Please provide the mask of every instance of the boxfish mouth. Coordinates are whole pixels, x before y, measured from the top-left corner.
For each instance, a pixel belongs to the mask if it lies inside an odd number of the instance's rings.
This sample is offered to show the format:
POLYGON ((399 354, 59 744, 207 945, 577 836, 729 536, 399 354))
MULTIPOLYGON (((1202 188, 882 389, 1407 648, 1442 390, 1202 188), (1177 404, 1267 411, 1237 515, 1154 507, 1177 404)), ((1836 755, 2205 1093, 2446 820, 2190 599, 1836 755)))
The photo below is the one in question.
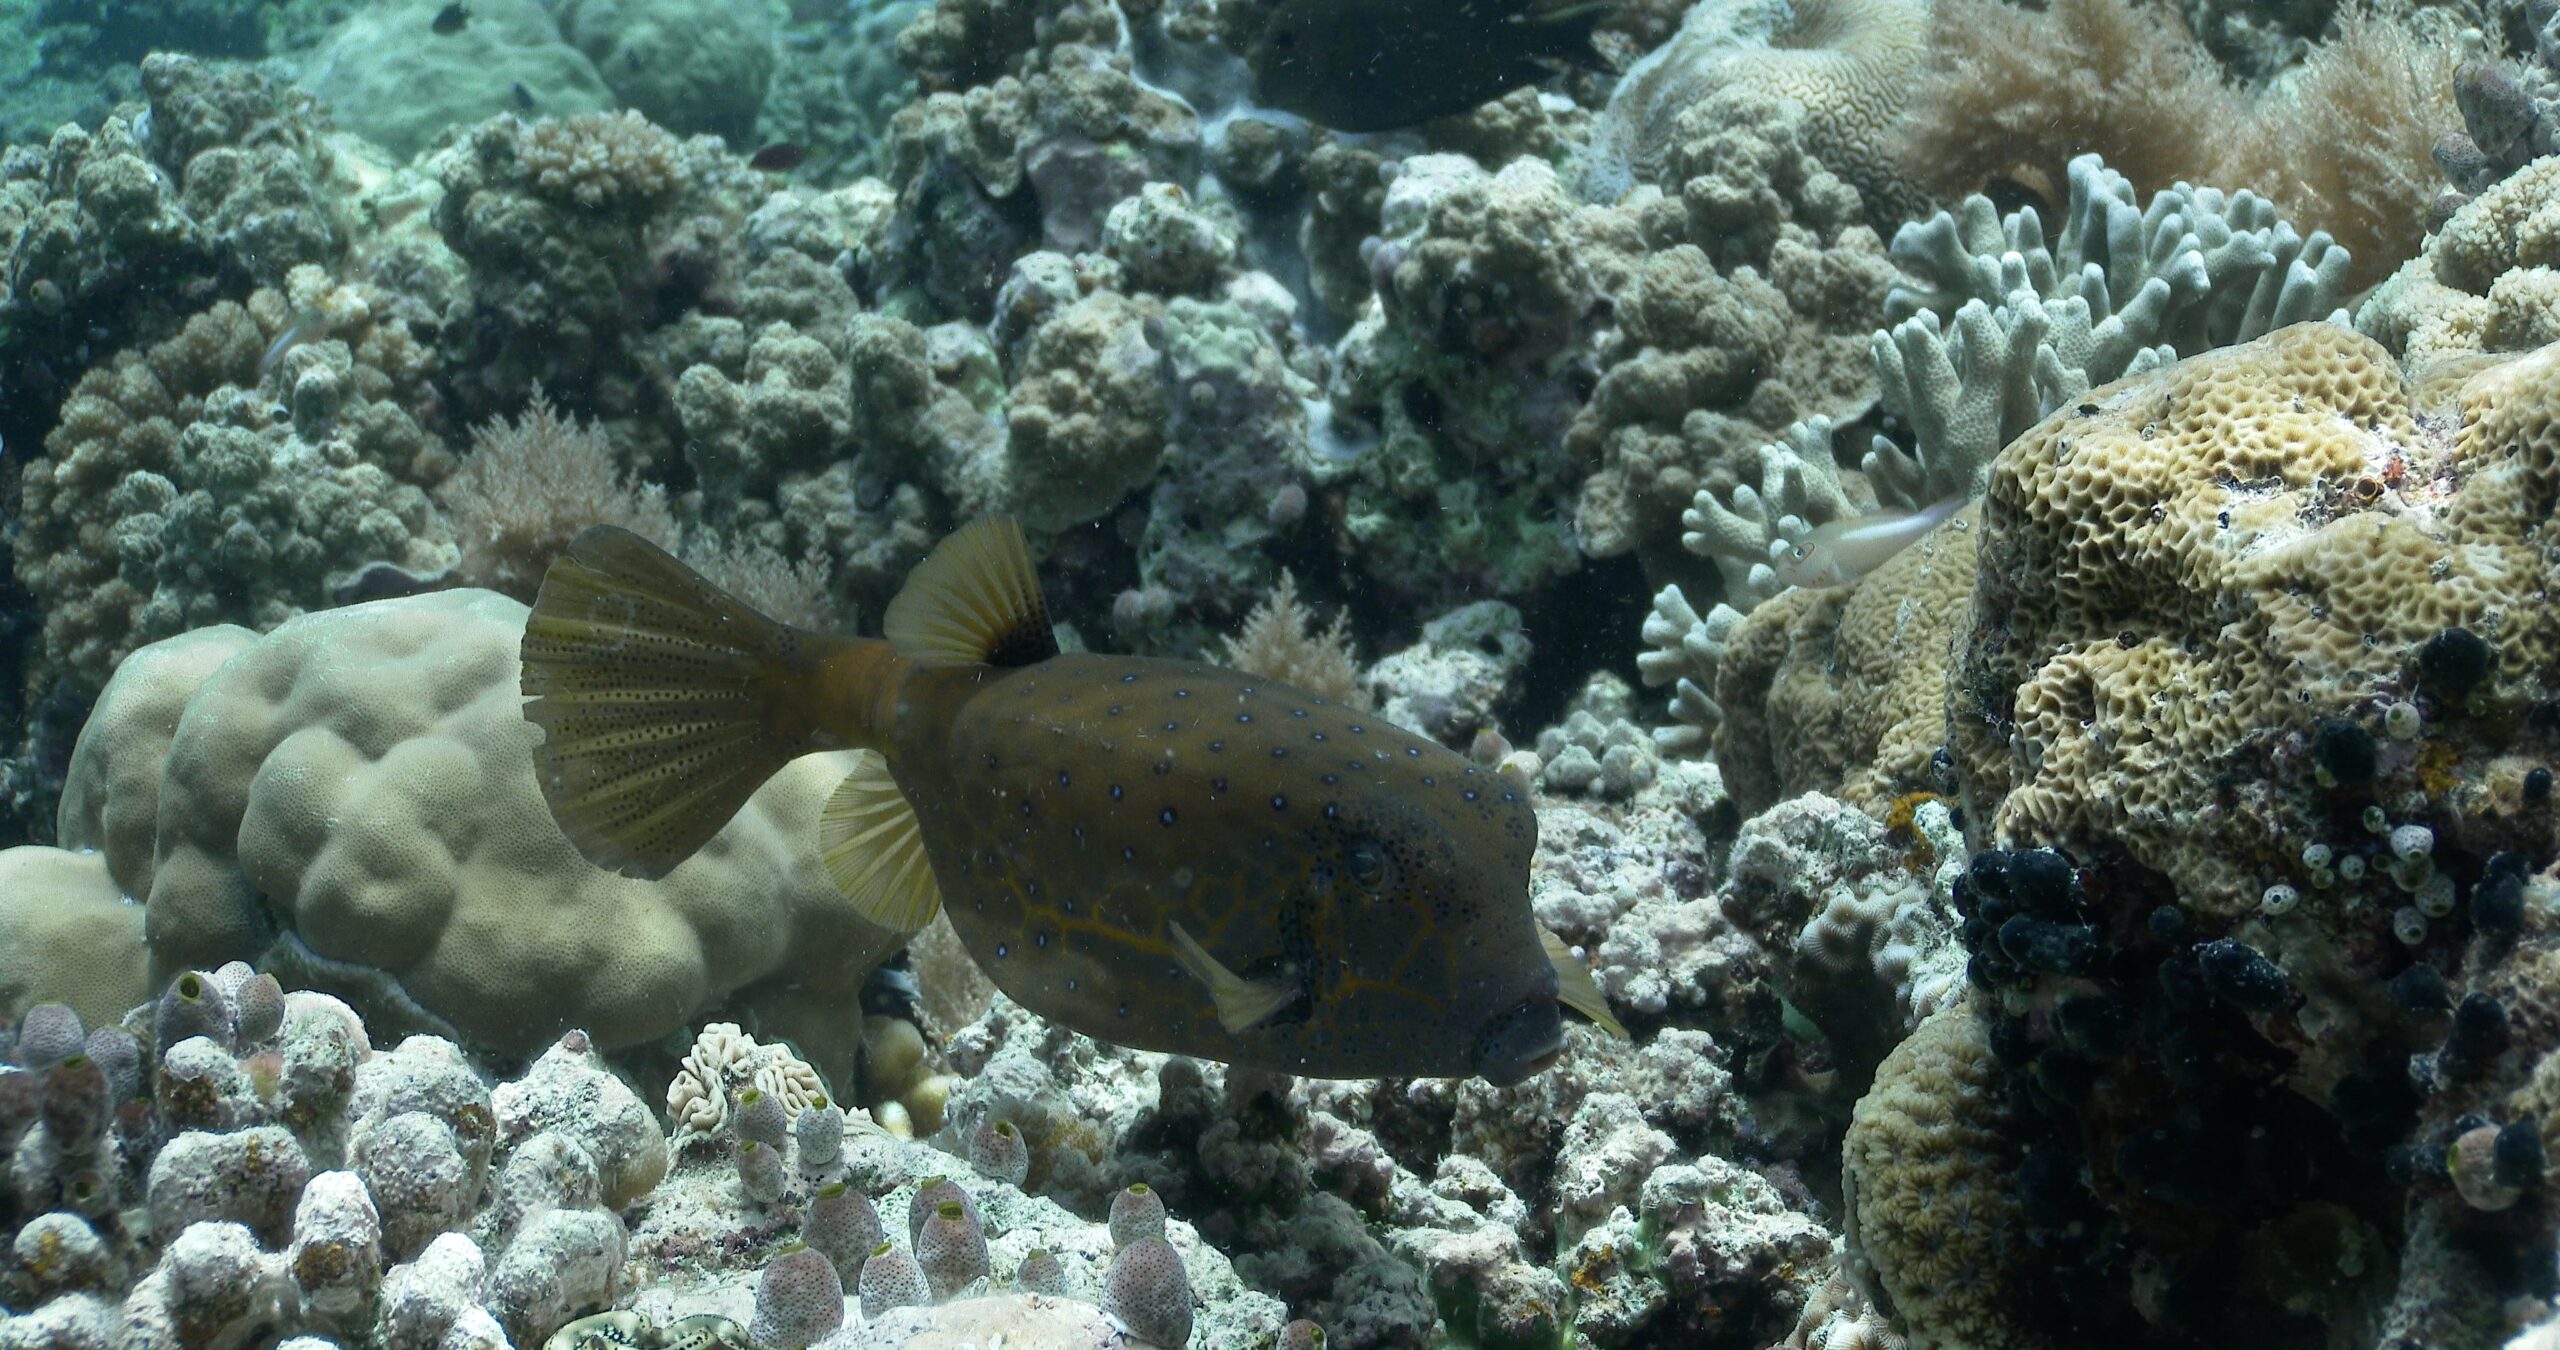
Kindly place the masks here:
POLYGON ((1507 1087, 1549 1068, 1560 1056, 1563 1046, 1563 1024, 1558 1004, 1552 996, 1532 998, 1490 1019, 1475 1039, 1473 1062, 1476 1073, 1497 1087, 1507 1087))

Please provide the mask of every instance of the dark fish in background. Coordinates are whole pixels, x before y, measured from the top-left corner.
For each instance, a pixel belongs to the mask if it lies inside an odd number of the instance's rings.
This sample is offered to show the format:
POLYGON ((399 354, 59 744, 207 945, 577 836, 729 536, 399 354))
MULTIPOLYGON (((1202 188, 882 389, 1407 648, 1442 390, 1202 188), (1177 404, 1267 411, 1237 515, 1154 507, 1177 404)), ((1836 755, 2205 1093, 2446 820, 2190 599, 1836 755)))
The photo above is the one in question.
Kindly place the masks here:
POLYGON ((792 142, 777 142, 758 149, 748 160, 748 167, 756 171, 772 173, 788 173, 804 161, 807 153, 804 146, 792 142))
POLYGON ((1257 100, 1336 129, 1356 132, 1394 130, 1462 112, 1550 74, 1560 65, 1595 64, 1592 32, 1612 7, 1608 0, 1540 8, 1537 0, 1283 0, 1249 57, 1257 100))
POLYGON ((511 87, 512 96, 519 109, 528 112, 533 111, 536 106, 535 97, 526 85, 519 81, 513 83, 511 87))
POLYGON ((450 35, 462 32, 471 17, 470 8, 459 0, 455 0, 439 10, 432 22, 432 31, 439 35, 450 35))
POLYGON ((1534 917, 1526 885, 1538 827, 1524 785, 1367 714, 1269 680, 1204 663, 1059 652, 1020 528, 992 517, 961 528, 919 566, 885 613, 886 640, 839 637, 789 627, 758 614, 634 534, 593 526, 548 570, 522 642, 524 714, 545 732, 535 765, 556 822, 587 859, 631 876, 663 877, 708 841, 771 774, 802 753, 849 746, 862 752, 817 821, 819 857, 860 914, 893 931, 918 932, 940 910, 999 989, 1041 1016, 1110 1042, 1319 1077, 1479 1076, 1503 1086, 1543 1070, 1562 1052, 1565 1009, 1623 1034, 1583 963, 1534 917))

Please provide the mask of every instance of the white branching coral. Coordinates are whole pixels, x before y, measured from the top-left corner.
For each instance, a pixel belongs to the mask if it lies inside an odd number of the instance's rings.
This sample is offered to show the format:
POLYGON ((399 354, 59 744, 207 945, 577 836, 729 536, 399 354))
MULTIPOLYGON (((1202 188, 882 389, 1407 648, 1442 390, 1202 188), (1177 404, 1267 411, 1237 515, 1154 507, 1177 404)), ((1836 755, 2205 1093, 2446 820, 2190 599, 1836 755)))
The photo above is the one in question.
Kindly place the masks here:
POLYGON ((1648 687, 1672 686, 1671 725, 1654 729, 1656 743, 1663 751, 1675 753, 1703 751, 1724 715, 1713 694, 1717 671, 1743 614, 1732 605, 1719 603, 1702 617, 1676 584, 1656 594, 1653 610, 1643 624, 1642 635, 1649 649, 1637 656, 1639 674, 1648 687))
POLYGON ((782 1044, 763 1045, 734 1022, 705 1024, 667 1091, 666 1113, 675 1130, 676 1143, 718 1133, 727 1120, 730 1104, 746 1088, 757 1088, 781 1101, 788 1116, 795 1120, 802 1110, 828 1099, 824 1083, 817 1070, 782 1044))
POLYGON ((1775 568, 1791 548, 1812 534, 1816 526, 1873 511, 1872 497, 1845 484, 1831 449, 1832 418, 1818 416, 1792 424, 1782 440, 1762 446, 1759 452, 1760 485, 1738 484, 1725 499, 1711 489, 1701 489, 1683 515, 1682 546, 1714 563, 1723 578, 1726 601, 1745 611, 1785 587, 1775 568))

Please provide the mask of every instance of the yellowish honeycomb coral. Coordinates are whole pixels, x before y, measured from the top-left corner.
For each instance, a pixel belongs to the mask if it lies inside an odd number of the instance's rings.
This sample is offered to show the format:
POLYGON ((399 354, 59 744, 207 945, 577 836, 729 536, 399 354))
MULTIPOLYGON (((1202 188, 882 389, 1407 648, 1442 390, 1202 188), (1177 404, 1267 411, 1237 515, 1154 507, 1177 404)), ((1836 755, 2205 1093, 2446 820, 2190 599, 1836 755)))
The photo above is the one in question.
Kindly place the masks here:
POLYGON ((2553 584, 2543 538, 2559 476, 2552 350, 2470 369, 2450 395, 2441 382, 2417 382, 2452 411, 2417 417, 2399 365, 2374 341, 2329 324, 2305 324, 2098 390, 2016 439, 1995 464, 1985 503, 1972 632, 1951 688, 1947 724, 1977 828, 2015 845, 2118 849, 2174 880, 2185 903, 2228 916, 2245 910, 2305 842, 2306 814, 2284 784, 2310 785, 2301 740, 2322 717, 2378 719, 2383 707, 2415 697, 2415 650, 2429 638, 2459 625, 2493 646, 2504 686, 2520 698, 2554 666, 2555 630, 2537 596, 2553 584))

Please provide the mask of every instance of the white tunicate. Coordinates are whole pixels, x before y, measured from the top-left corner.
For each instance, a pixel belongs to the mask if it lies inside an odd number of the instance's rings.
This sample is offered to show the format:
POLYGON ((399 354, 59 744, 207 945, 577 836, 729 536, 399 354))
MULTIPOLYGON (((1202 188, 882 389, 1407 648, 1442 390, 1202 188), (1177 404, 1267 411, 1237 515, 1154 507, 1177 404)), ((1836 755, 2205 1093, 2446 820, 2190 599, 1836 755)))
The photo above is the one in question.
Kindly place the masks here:
POLYGON ((2304 847, 2301 854, 2301 861, 2305 867, 2314 871, 2325 871, 2331 866, 2335 855, 2331 846, 2322 842, 2313 842, 2304 847))
POLYGON ((2268 886, 2261 896, 2261 910, 2270 917, 2279 917, 2292 911, 2300 903, 2300 892, 2289 884, 2278 883, 2268 886))
POLYGON ((2387 871, 2394 883, 2404 892, 2415 893, 2436 873, 2431 857, 2420 855, 2413 857, 2394 858, 2387 865, 2387 871))
POLYGON ((2418 735, 2422 724, 2421 714, 2415 704, 2405 701, 2389 704, 2383 711, 2382 724, 2386 734, 2395 740, 2408 740, 2418 735))
POLYGON ((2404 906, 2394 911, 2392 919, 2392 929, 2395 937, 2405 945, 2413 947, 2425 942, 2428 932, 2428 920, 2416 908, 2404 906))
POLYGON ((2438 872, 2427 877, 2416 889, 2416 907, 2429 918, 2442 918, 2452 914, 2456 904, 2455 884, 2451 876, 2438 872))
POLYGON ((2360 880, 2365 872, 2366 865, 2362 856, 2357 854, 2348 854, 2338 860, 2337 873, 2343 881, 2352 882, 2360 880))
POLYGON ((2365 807, 2361 816, 2363 826, 2370 834, 2381 835, 2388 834, 2391 828, 2387 812, 2378 804, 2372 804, 2365 807))
POLYGON ((2434 842, 2433 831, 2426 826, 2413 824, 2397 827, 2389 833, 2389 847, 2395 856, 2404 860, 2423 857, 2431 853, 2434 842))

